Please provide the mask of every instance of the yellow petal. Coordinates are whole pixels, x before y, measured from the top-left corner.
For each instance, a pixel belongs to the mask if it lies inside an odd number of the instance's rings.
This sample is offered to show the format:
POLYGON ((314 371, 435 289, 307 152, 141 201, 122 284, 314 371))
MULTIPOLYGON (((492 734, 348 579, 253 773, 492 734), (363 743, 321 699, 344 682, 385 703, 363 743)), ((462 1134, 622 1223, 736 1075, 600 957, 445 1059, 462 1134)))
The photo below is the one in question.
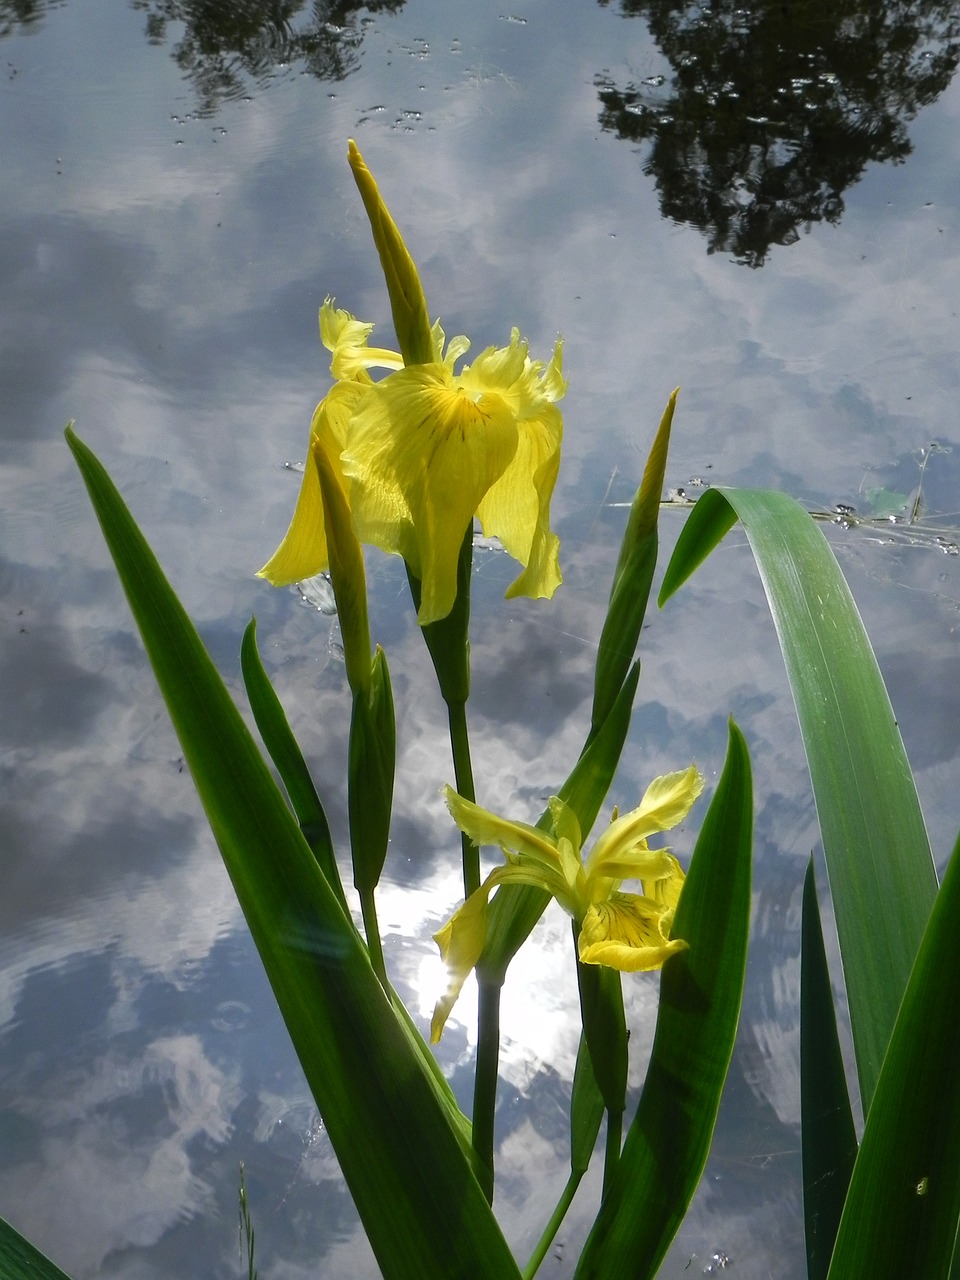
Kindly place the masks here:
POLYGON ((498 885, 511 883, 549 890, 542 875, 514 862, 494 869, 477 889, 434 936, 448 971, 448 984, 444 994, 436 1003, 431 1023, 431 1043, 438 1042, 447 1019, 469 974, 479 960, 486 938, 488 897, 498 885))
POLYGON ((527 824, 508 820, 500 817, 461 796, 448 784, 442 790, 448 808, 459 828, 478 845, 493 845, 508 853, 513 853, 530 860, 534 865, 556 870, 558 863, 557 844, 546 832, 527 824))
POLYGON ((704 778, 692 764, 689 768, 655 778, 648 787, 639 807, 645 823, 656 823, 640 835, 671 829, 684 819, 704 788, 704 778))
POLYGON ((329 563, 320 485, 313 450, 315 445, 323 448, 342 485, 346 490, 339 459, 351 412, 365 391, 360 383, 337 383, 315 410, 300 492, 290 526, 278 549, 257 574, 278 587, 311 577, 327 568, 329 563))
POLYGON ((654 879, 644 878, 643 887, 646 894, 654 899, 671 917, 675 911, 685 879, 685 875, 676 858, 670 854, 666 854, 670 866, 668 873, 654 879))
POLYGON ((548 808, 555 833, 558 838, 566 838, 578 851, 581 846, 581 831, 578 818, 573 808, 559 797, 551 796, 548 801, 548 808))
POLYGON ((282 586, 314 576, 328 567, 328 558, 321 491, 315 460, 311 449, 308 453, 295 511, 287 532, 278 548, 257 574, 275 586, 282 586))
POLYGON ((418 619, 421 625, 446 616, 455 602, 457 563, 462 540, 482 497, 505 470, 517 448, 517 426, 505 402, 495 394, 481 394, 477 400, 464 392, 441 364, 412 366, 396 372, 369 389, 351 422, 350 433, 343 456, 345 473, 352 479, 351 506, 360 540, 402 555, 423 585, 418 619))
POLYGON ((560 371, 561 347, 559 342, 549 367, 528 359, 527 348, 514 329, 510 347, 499 352, 485 352, 462 376, 462 380, 482 379, 509 402, 518 419, 518 446, 511 464, 479 505, 477 514, 486 535, 496 536, 525 569, 506 592, 508 598, 524 595, 534 597, 551 597, 562 579, 559 567, 559 540, 550 528, 550 504, 559 471, 563 418, 553 402, 563 394, 564 385, 560 371))
POLYGON ((403 367, 403 360, 400 354, 390 350, 369 347, 368 340, 375 326, 371 323, 362 322, 345 310, 336 308, 334 300, 328 297, 320 310, 320 333, 323 344, 332 353, 331 372, 337 380, 371 382, 367 369, 373 368, 399 369, 403 367))
POLYGON ((550 527, 550 505, 559 472, 561 420, 559 412, 554 406, 547 406, 542 417, 519 424, 518 448, 509 467, 480 503, 477 513, 486 536, 496 536, 511 555, 525 567, 507 591, 507 599, 522 595, 534 598, 550 598, 563 580, 559 565, 559 539, 550 527))
POLYGON ((670 939, 664 927, 664 916, 657 903, 638 895, 615 894, 611 899, 592 905, 584 917, 578 942, 579 957, 582 963, 601 964, 626 972, 648 971, 660 968, 670 956, 687 948, 687 943, 678 939, 670 939))
POLYGON ((470 896, 451 918, 434 936, 448 972, 448 983, 445 993, 436 1003, 431 1023, 431 1044, 440 1040, 445 1023, 459 995, 466 978, 474 967, 482 952, 486 937, 487 903, 492 886, 484 884, 470 896))
POLYGON ((648 836, 657 832, 671 829, 684 819, 703 788, 703 778, 693 765, 686 770, 672 773, 657 778, 650 784, 639 807, 611 821, 592 849, 585 865, 588 881, 601 878, 622 879, 645 875, 642 870, 619 870, 631 864, 631 854, 638 860, 647 852, 643 843, 648 836))

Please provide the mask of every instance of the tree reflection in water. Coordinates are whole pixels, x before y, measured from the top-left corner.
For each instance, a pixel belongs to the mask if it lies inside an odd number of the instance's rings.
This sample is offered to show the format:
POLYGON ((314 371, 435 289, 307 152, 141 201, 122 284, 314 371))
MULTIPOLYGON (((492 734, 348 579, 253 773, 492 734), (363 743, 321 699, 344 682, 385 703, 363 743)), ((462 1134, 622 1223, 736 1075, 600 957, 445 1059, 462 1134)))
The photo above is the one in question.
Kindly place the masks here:
POLYGON ((906 123, 946 88, 960 59, 960 10, 952 0, 771 0, 716 0, 685 4, 661 0, 619 0, 623 17, 642 16, 673 71, 670 77, 655 76, 620 89, 607 77, 598 77, 602 127, 634 142, 651 142, 643 170, 656 180, 663 216, 699 227, 708 240, 708 252, 725 252, 750 267, 762 266, 772 245, 796 242, 802 227, 818 221, 837 223, 844 209, 843 194, 871 161, 902 162, 911 152, 906 123))
POLYGON ((146 34, 153 43, 164 43, 170 24, 185 27, 174 46, 173 57, 196 89, 200 115, 213 115, 222 101, 247 93, 251 83, 261 85, 278 73, 298 68, 322 80, 339 81, 356 69, 365 26, 376 12, 397 12, 406 0, 315 0, 307 9, 302 0, 248 0, 237 4, 236 0, 132 0, 133 7, 146 13, 146 34))

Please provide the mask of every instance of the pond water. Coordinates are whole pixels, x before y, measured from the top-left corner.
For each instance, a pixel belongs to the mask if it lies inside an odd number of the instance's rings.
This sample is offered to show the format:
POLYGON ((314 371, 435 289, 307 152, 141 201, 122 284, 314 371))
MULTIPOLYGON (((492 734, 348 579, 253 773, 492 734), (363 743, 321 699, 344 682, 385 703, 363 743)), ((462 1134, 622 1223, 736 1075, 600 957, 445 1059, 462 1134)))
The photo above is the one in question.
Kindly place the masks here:
MULTIPOLYGON (((110 469, 235 691, 241 629, 255 612, 263 651, 343 842, 347 700, 334 620, 252 577, 287 527, 312 408, 329 383, 315 318, 325 295, 390 333, 384 286, 345 158, 347 138, 357 138, 419 263, 432 310, 481 349, 519 326, 538 355, 565 336, 565 458, 554 507, 566 582, 551 604, 502 600, 511 567, 493 547, 477 552, 472 640, 474 760, 480 797, 531 822, 577 756, 589 710, 591 665, 624 514, 669 390, 682 385, 667 480, 692 495, 703 482, 773 485, 824 512, 841 503, 884 516, 924 493, 916 525, 828 529, 879 652, 941 866, 960 822, 958 355, 960 279, 960 22, 951 3, 757 5, 519 0, 505 11, 460 0, 265 6, 0 2, 0 280, 0 546, 4 627, 0 651, 0 1211, 75 1277, 237 1276, 237 1168, 244 1161, 262 1276, 377 1275, 234 899, 61 432, 69 418, 110 469)), ((803 1276, 798 1115, 798 930, 801 879, 818 834, 801 747, 772 626, 748 549, 735 532, 691 585, 644 629, 639 708, 610 802, 633 806, 652 775, 697 761, 713 785, 733 712, 753 750, 757 808, 755 909, 744 1011, 713 1150, 698 1196, 660 1275, 803 1276)), ((459 872, 438 787, 450 777, 442 715, 396 561, 370 556, 373 632, 391 654, 401 755, 398 806, 381 906, 390 971, 418 1019, 428 1017, 439 977, 431 935, 454 906, 459 872)), ((516 1254, 525 1259, 566 1178, 566 1102, 576 1046, 576 996, 566 919, 549 911, 512 970, 504 995, 498 1210, 516 1254)), ((568 1277, 597 1204, 599 1170, 588 1177, 541 1275, 568 1277)), ((473 1052, 469 991, 445 1033, 440 1060, 466 1100, 473 1052)), ((637 1086, 657 1004, 654 979, 626 980, 637 1086)), ((673 843, 688 858, 707 798, 673 843)), ((685 517, 668 507, 661 522, 666 555, 685 517)))

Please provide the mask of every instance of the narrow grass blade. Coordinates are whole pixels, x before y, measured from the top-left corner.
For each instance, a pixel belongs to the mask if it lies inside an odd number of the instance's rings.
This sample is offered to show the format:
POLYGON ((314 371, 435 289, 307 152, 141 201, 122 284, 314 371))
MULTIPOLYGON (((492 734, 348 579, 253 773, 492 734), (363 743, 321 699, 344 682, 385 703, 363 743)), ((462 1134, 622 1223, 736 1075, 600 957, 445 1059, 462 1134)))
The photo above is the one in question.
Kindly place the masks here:
POLYGON ((244 633, 241 645, 241 669, 248 698, 260 736, 278 772, 298 820, 302 832, 328 882, 345 910, 346 902, 336 862, 332 839, 325 812, 305 761, 282 706, 263 665, 256 642, 256 620, 252 618, 244 633))
POLYGON ((575 1069, 571 1100, 570 1123, 571 1171, 554 1211, 523 1272, 523 1280, 532 1280, 557 1234, 590 1162, 604 1113, 604 1102, 594 1076, 585 1038, 581 1035, 575 1069))
POLYGON ((672 933, 689 941, 689 949, 669 959, 662 970, 657 1029, 646 1081, 615 1173, 575 1274, 577 1280, 651 1280, 687 1209, 704 1168, 734 1042, 743 989, 750 911, 753 810, 751 770, 747 747, 737 727, 731 721, 727 760, 704 821, 680 899, 672 933))
POLYGON ((800 1045, 802 1161, 807 1280, 825 1280, 856 1155, 857 1141, 845 1076, 816 894, 813 862, 811 858, 804 881, 801 938, 800 1045))
POLYGON ((604 1113, 603 1097, 595 1077, 585 1036, 581 1034, 576 1063, 571 1097, 570 1122, 571 1170, 581 1175, 586 1172, 595 1148, 604 1113))
POLYGON ((704 559, 737 517, 741 520, 757 563, 782 649, 810 769, 836 917, 863 1106, 868 1111, 897 1011, 936 891, 936 875, 913 778, 883 680, 850 591, 822 533, 802 506, 782 493, 738 489, 709 489, 696 504, 682 533, 666 573, 660 599, 662 604, 704 559))
POLYGON ((10 1224, 0 1217, 0 1280, 69 1280, 66 1274, 36 1248, 10 1224))
POLYGON ((670 396, 647 460, 641 483, 632 504, 613 579, 608 607, 598 646, 590 736, 598 732, 614 703, 632 662, 646 610, 658 553, 658 522, 671 429, 678 390, 670 396))
POLYGON ((350 732, 348 775, 348 806, 355 887, 363 895, 371 895, 379 882, 388 849, 396 766, 396 730, 395 711, 389 670, 384 650, 378 646, 371 665, 369 687, 354 694, 350 732))
POLYGON ((225 863, 380 1268, 386 1280, 473 1280, 520 1275, 461 1147, 436 1084, 372 970, 365 949, 325 879, 194 628, 103 467, 68 428, 67 439, 79 465, 225 863))
MULTIPOLYGON (((595 1082, 601 1093, 606 1111, 616 1117, 618 1125, 625 1109, 628 1068, 628 1033, 626 1025, 620 972, 604 966, 582 963, 577 959, 577 970, 582 1025, 595 1082)), ((573 938, 575 948, 579 930, 574 921, 573 938)))
POLYGON ((829 1273, 830 1280, 901 1280, 905 1277, 945 1280, 950 1272, 960 1214, 960 959, 960 844, 958 840, 937 898, 902 1003, 871 1107, 853 1174, 829 1273))

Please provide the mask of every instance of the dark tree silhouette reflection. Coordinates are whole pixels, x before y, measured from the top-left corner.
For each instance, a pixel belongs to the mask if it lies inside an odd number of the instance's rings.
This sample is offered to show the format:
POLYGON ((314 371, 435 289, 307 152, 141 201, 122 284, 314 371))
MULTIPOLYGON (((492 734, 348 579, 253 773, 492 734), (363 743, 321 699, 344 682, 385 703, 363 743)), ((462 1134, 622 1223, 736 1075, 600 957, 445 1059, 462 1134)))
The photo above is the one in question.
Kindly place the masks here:
POLYGON ((32 27, 45 17, 48 10, 62 4, 65 0, 0 0, 0 40, 18 31, 32 27))
POLYGON ((622 15, 643 17, 673 71, 670 77, 654 76, 621 89, 606 77, 598 77, 602 127, 632 141, 651 143, 642 167, 656 180, 664 216, 699 227, 708 240, 708 253, 723 251, 749 266, 761 267, 771 247, 796 242, 801 228, 817 221, 838 222, 844 208, 843 192, 859 179, 869 161, 902 162, 912 151, 905 124, 947 87, 960 57, 960 7, 952 0, 716 0, 685 4, 661 0, 621 0, 622 15))
POLYGON ((199 114, 213 115, 222 101, 235 98, 285 72, 299 69, 324 80, 340 81, 357 67, 364 29, 374 13, 398 11, 406 0, 316 0, 308 7, 300 0, 134 0, 133 7, 146 13, 146 34, 153 43, 164 43, 171 25, 176 31, 173 57, 196 89, 199 114))

